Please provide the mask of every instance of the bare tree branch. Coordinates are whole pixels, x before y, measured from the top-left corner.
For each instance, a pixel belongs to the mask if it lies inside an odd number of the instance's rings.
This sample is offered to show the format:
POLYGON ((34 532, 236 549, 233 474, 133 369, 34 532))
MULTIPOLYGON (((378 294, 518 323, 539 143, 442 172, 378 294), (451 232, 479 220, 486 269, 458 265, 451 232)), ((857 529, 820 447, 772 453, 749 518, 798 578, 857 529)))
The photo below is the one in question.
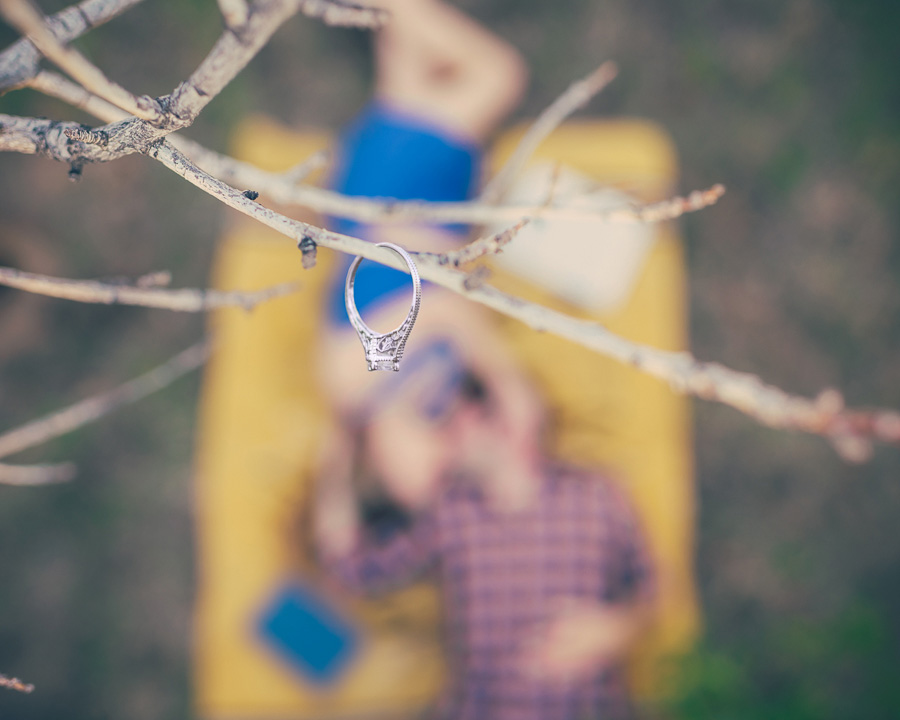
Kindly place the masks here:
MULTIPOLYGON (((60 43, 67 43, 75 39, 87 31, 108 21, 142 1, 143 0, 85 0, 80 3, 67 8, 47 19, 47 26, 60 43)), ((41 54, 29 38, 22 38, 0 53, 0 94, 12 88, 22 86, 39 72, 41 54)))
MULTIPOLYGON (((437 203, 390 201, 346 196, 319 188, 295 185, 289 177, 263 171, 251 165, 213 152, 186 138, 178 137, 171 140, 211 175, 221 175, 236 184, 252 188, 281 204, 298 205, 329 215, 373 223, 423 222, 484 224, 495 222, 516 222, 525 217, 546 220, 574 219, 610 222, 660 222, 711 206, 724 194, 725 188, 720 184, 679 197, 645 205, 635 204, 618 208, 599 210, 583 208, 524 205, 493 206, 477 202, 437 203)), ((82 147, 90 147, 95 157, 105 161, 120 156, 120 152, 109 145, 112 141, 109 135, 107 145, 87 145, 77 140, 81 133, 90 129, 76 123, 0 115, 0 150, 42 155, 68 163, 83 161, 82 147)), ((57 88, 62 87, 57 76, 43 74, 35 85, 46 89, 51 83, 57 88)), ((80 108, 90 102, 90 98, 81 97, 78 101, 80 108)), ((76 100, 75 93, 66 92, 66 96, 76 100)), ((53 90, 50 94, 63 95, 53 90)))
POLYGON ((85 148, 90 148, 93 161, 105 161, 120 157, 121 153, 109 146, 109 135, 106 145, 88 144, 79 141, 74 137, 81 131, 90 131, 91 129, 81 124, 69 121, 58 122, 46 119, 26 118, 0 114, 0 151, 12 151, 21 153, 42 155, 68 164, 79 164, 85 161, 85 148))
MULTIPOLYGON (((540 330, 549 331, 637 367, 667 382, 677 390, 729 404, 768 425, 798 429, 830 436, 844 457, 862 457, 869 437, 898 444, 900 433, 892 428, 896 414, 888 411, 860 412, 856 411, 826 412, 817 401, 792 396, 764 383, 753 375, 736 372, 715 364, 700 363, 686 353, 669 353, 630 342, 613 335, 597 324, 587 323, 504 294, 475 278, 449 267, 454 261, 420 256, 422 277, 461 293, 540 330)), ((245 197, 243 193, 206 173, 168 142, 155 143, 148 154, 218 199, 301 243, 304 239, 345 252, 362 256, 403 269, 394 258, 367 243, 285 217, 245 197)), ((277 191, 274 199, 282 201, 298 190, 319 193, 340 204, 354 204, 355 217, 366 214, 366 219, 390 217, 395 206, 350 199, 313 188, 291 188, 283 178, 218 155, 182 139, 180 143, 195 151, 203 159, 227 168, 246 182, 241 184, 277 191)), ((616 209, 602 216, 607 220, 656 221, 715 203, 725 190, 720 185, 688 196, 650 205, 616 209)), ((492 208, 479 203, 434 205, 405 203, 401 205, 411 216, 420 211, 422 219, 447 221, 496 219, 491 213, 515 212, 517 220, 529 213, 521 208, 492 208)), ((51 141, 60 143, 60 135, 48 126, 26 142, 14 132, 2 132, 4 123, 33 134, 36 130, 28 125, 48 122, 0 117, 0 149, 12 144, 53 155, 43 147, 51 141)), ((552 215, 557 208, 538 208, 535 216, 552 215)))
MULTIPOLYGON (((213 174, 228 182, 249 187, 254 185, 261 176, 267 183, 271 177, 293 185, 301 181, 310 173, 326 164, 328 157, 327 151, 318 152, 281 175, 275 175, 259 170, 253 166, 227 157, 206 149, 197 143, 175 133, 166 136, 174 146, 193 158, 200 157, 207 163, 215 166, 213 174)), ((127 115, 122 110, 90 93, 80 86, 52 71, 42 71, 26 83, 28 87, 69 104, 109 123, 124 119, 127 115)))
POLYGON ((448 264, 455 268, 469 263, 484 256, 501 252, 503 247, 513 240, 520 230, 529 223, 530 219, 523 219, 519 223, 498 233, 487 236, 474 241, 457 250, 440 254, 436 256, 439 264, 448 264))
MULTIPOLYGON (((653 222, 676 218, 688 211, 695 211, 715 204, 725 191, 724 185, 717 184, 707 189, 695 191, 687 198, 677 197, 649 205, 633 204, 613 209, 595 209, 583 206, 521 205, 490 205, 478 201, 435 203, 346 196, 327 190, 306 185, 291 186, 278 177, 248 166, 242 167, 226 162, 233 180, 246 180, 237 184, 251 186, 280 204, 301 206, 332 217, 340 217, 368 223, 463 223, 473 225, 515 222, 525 217, 549 221, 556 220, 581 220, 618 223, 653 222)), ((212 158, 204 153, 194 154, 195 145, 185 145, 182 140, 180 145, 206 169, 213 165, 212 158)))
POLYGON ((676 197, 650 204, 635 203, 617 208, 595 209, 581 205, 577 207, 545 205, 491 205, 480 201, 462 202, 444 202, 400 201, 391 199, 347 196, 328 190, 308 185, 296 185, 290 173, 280 174, 267 172, 247 163, 210 150, 193 141, 180 137, 171 137, 171 141, 207 173, 234 185, 253 188, 276 203, 303 207, 328 216, 339 217, 372 224, 409 223, 413 222, 483 224, 516 222, 526 217, 544 220, 587 220, 618 223, 659 222, 677 218, 687 212, 694 212, 715 204, 726 192, 722 184, 691 192, 687 197, 676 197))
POLYGON ((0 435, 0 458, 14 454, 68 433, 100 418, 118 408, 141 399, 165 387, 205 362, 209 352, 208 344, 204 341, 188 348, 161 365, 142 375, 111 390, 80 401, 62 410, 58 411, 0 435))
POLYGON ((11 268, 0 266, 0 284, 38 294, 87 303, 132 305, 188 312, 199 312, 232 305, 249 311, 260 303, 295 292, 300 286, 296 283, 286 283, 255 291, 227 291, 191 288, 175 290, 148 287, 146 283, 135 286, 58 278, 26 272, 11 268))
POLYGON ((307 237, 315 242, 347 253, 360 254, 366 251, 372 245, 360 239, 339 234, 293 219, 274 211, 247 197, 244 193, 214 177, 197 166, 192 160, 166 140, 162 140, 154 145, 147 154, 194 185, 231 207, 253 218, 300 243, 307 237))
POLYGON ((376 29, 382 26, 389 21, 390 12, 382 8, 368 5, 361 5, 343 0, 300 0, 300 12, 309 17, 320 19, 327 25, 376 29))
MULTIPOLYGON (((863 460, 872 439, 900 446, 900 413, 890 410, 845 410, 839 394, 831 390, 813 400, 789 394, 751 374, 735 371, 716 363, 700 362, 689 353, 666 351, 630 341, 614 334, 598 323, 582 320, 502 292, 480 281, 472 283, 470 275, 441 262, 438 255, 417 254, 417 266, 422 277, 518 320, 539 331, 552 333, 631 366, 668 383, 675 391, 730 405, 768 426, 796 430, 823 435, 831 439, 842 456, 849 460, 863 460)), ((156 146, 149 154, 192 183, 223 202, 298 242, 308 237, 320 245, 344 252, 358 255, 401 270, 406 266, 389 251, 359 239, 324 230, 286 217, 247 199, 237 190, 208 175, 166 141, 156 146)))
POLYGON ((614 62, 607 61, 585 78, 574 83, 538 116, 511 155, 492 180, 488 182, 480 196, 482 203, 493 204, 499 202, 507 191, 511 182, 520 172, 525 164, 543 140, 571 114, 585 105, 616 77, 618 70, 614 62))
MULTIPOLYGON (((332 0, 257 0, 239 32, 227 29, 191 76, 169 95, 150 102, 153 108, 160 107, 162 114, 148 123, 139 117, 126 117, 99 128, 87 128, 71 123, 56 123, 42 120, 29 123, 27 119, 0 116, 0 149, 44 154, 69 163, 75 168, 85 163, 109 161, 125 155, 146 151, 152 144, 174 131, 189 126, 206 105, 235 77, 267 42, 272 35, 287 19, 300 10, 333 23, 372 26, 387 18, 385 11, 332 0), (107 138, 105 143, 78 141, 82 130, 94 132, 89 138, 107 138), (40 136, 37 142, 31 142, 24 136, 30 133, 40 136), (17 137, 13 139, 2 137, 11 133, 17 137)), ((13 13, 14 20, 23 22, 39 34, 42 49, 52 51, 60 44, 46 27, 38 14, 21 0, 0 0, 0 6, 13 13), (36 14, 40 31, 34 28, 36 14)), ((87 84, 91 95, 104 88, 103 80, 92 76, 77 78, 96 80, 97 85, 87 84)), ((134 111, 126 98, 106 96, 113 104, 134 111)), ((71 70, 71 58, 66 56, 67 66, 71 70)))
POLYGON ((658 202, 645 205, 636 204, 628 208, 615 209, 607 219, 611 221, 632 221, 648 223, 660 222, 677 218, 686 213, 693 212, 709 207, 717 202, 727 192, 723 184, 715 184, 709 188, 693 191, 685 197, 678 196, 658 202))
MULTIPOLYGON (((821 434, 830 438, 844 458, 863 459, 873 439, 900 445, 900 414, 886 410, 845 410, 840 396, 831 390, 814 400, 791 395, 747 373, 737 372, 714 363, 701 363, 687 353, 672 353, 634 343, 611 333, 598 324, 586 322, 500 292, 484 283, 484 277, 461 272, 453 267, 465 261, 452 257, 419 255, 421 276, 517 319, 538 330, 549 331, 638 368, 669 383, 676 390, 730 405, 768 425, 821 434)), ((647 206, 633 206, 600 213, 558 208, 491 207, 483 203, 397 203, 345 197, 314 188, 297 186, 285 178, 217 154, 181 138, 177 142, 207 167, 268 193, 275 201, 302 204, 330 214, 368 221, 492 222, 499 219, 520 220, 524 215, 544 218, 591 217, 609 221, 654 222, 713 204, 725 192, 721 185, 647 206)), ((202 169, 170 143, 145 133, 145 142, 132 146, 156 159, 209 194, 302 244, 311 242, 404 269, 392 255, 358 239, 331 232, 288 218, 261 205, 202 169)), ((0 148, 47 155, 69 161, 71 144, 81 144, 98 152, 106 149, 99 143, 84 144, 76 138, 95 139, 76 124, 0 116, 0 148)), ((274 13, 251 34, 268 37, 283 17, 285 2, 257 3, 247 23, 251 26, 258 9, 274 13)), ((542 125, 549 128, 588 91, 566 93, 542 125)), ((476 243, 477 251, 501 248, 501 235, 476 243)), ((206 78, 200 70, 189 84, 196 92, 206 78)), ((186 105, 191 108, 190 92, 185 89, 186 105)), ((198 101, 194 113, 204 104, 198 101)))
POLYGON ((206 105, 223 90, 259 51, 282 24, 298 11, 301 0, 259 0, 254 3, 252 11, 238 34, 230 29, 221 35, 207 56, 189 78, 178 86, 166 100, 168 106, 167 131, 169 132, 189 126, 206 105))
POLYGON ((208 55, 193 74, 168 97, 169 120, 168 131, 176 130, 190 125, 202 109, 227 86, 268 41, 271 36, 285 21, 299 10, 310 16, 319 17, 329 23, 352 26, 376 27, 389 17, 384 10, 331 0, 257 0, 239 33, 229 31, 223 34, 208 55))
POLYGON ((0 673, 0 687, 3 687, 25 693, 31 693, 34 689, 34 685, 24 683, 19 679, 14 677, 10 678, 0 673))
MULTIPOLYGON (((595 210, 589 208, 555 207, 549 204, 538 206, 492 206, 481 202, 437 203, 409 202, 345 196, 315 187, 295 184, 304 176, 324 163, 324 153, 317 153, 291 170, 281 174, 266 172, 252 165, 212 151, 191 140, 172 133, 167 139, 209 174, 233 185, 251 187, 280 204, 302 206, 324 214, 372 223, 411 222, 460 222, 474 224, 513 222, 529 216, 546 220, 571 219, 584 219, 608 222, 658 222, 676 218, 685 213, 699 210, 714 204, 726 191, 720 183, 704 190, 695 191, 687 197, 677 197, 647 205, 634 204, 613 209, 595 210)), ((113 121, 120 116, 121 111, 87 92, 57 74, 44 71, 29 83, 31 87, 89 112, 102 120, 113 121)), ((58 159, 61 153, 48 153, 58 159)))
MULTIPOLYGON (((792 395, 763 381, 755 375, 736 371, 719 364, 699 361, 689 353, 667 351, 636 343, 616 335, 597 323, 575 318, 543 306, 503 293, 488 285, 478 283, 474 288, 466 282, 468 275, 446 268, 447 273, 434 273, 431 264, 439 267, 437 258, 419 255, 417 259, 421 276, 462 293, 471 299, 518 320, 538 331, 552 333, 624 363, 666 382, 674 391, 729 405, 769 427, 803 431, 828 437, 845 460, 858 462, 868 458, 873 440, 900 446, 900 413, 886 409, 858 410, 844 408, 842 396, 835 390, 827 390, 814 400, 792 395)), ((383 258, 371 258, 383 263, 383 258)), ((402 270, 399 262, 393 265, 402 270)))
POLYGON ((75 464, 69 463, 31 465, 25 466, 4 464, 0 463, 0 485, 25 486, 38 486, 68 482, 75 476, 76 472, 75 464))
POLYGON ((427 222, 432 223, 461 223, 473 225, 516 222, 526 217, 544 220, 586 220, 617 223, 656 222, 677 218, 685 213, 699 210, 715 204, 725 193, 724 185, 719 184, 693 192, 686 197, 676 197, 652 204, 632 204, 613 209, 543 205, 492 205, 480 202, 424 202, 348 196, 308 185, 295 185, 288 176, 264 171, 250 164, 219 154, 185 138, 177 137, 171 141, 207 173, 237 186, 251 187, 276 203, 303 207, 325 215, 374 224, 427 222))
POLYGON ((136 97, 110 79, 78 51, 61 43, 45 21, 41 13, 32 6, 29 0, 0 0, 0 10, 7 21, 30 39, 40 52, 82 85, 88 91, 137 117, 156 125, 163 124, 165 113, 159 102, 148 96, 136 97))

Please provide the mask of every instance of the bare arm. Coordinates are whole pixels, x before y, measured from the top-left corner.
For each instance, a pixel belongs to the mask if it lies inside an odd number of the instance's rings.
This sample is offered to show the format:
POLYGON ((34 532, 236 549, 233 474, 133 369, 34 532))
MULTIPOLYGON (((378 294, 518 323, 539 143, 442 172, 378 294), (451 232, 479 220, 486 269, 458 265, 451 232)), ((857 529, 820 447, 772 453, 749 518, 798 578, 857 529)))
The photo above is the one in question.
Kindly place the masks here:
POLYGON ((398 532, 385 542, 377 544, 367 537, 359 521, 357 498, 350 485, 351 458, 349 446, 343 437, 331 448, 318 484, 314 521, 314 531, 317 550, 325 570, 347 588, 359 592, 385 590, 411 579, 435 559, 437 551, 437 536, 433 516, 429 514, 420 516, 408 531, 398 532))
POLYGON ((481 142, 512 109, 520 99, 525 87, 527 72, 522 58, 514 48, 453 7, 438 0, 383 0, 383 5, 392 11, 392 20, 378 33, 376 45, 377 78, 376 95, 400 109, 415 113, 464 136, 481 142))
POLYGON ((525 646, 523 656, 524 670, 536 677, 555 682, 577 681, 594 675, 599 669, 620 663, 652 621, 655 612, 656 580, 646 543, 633 509, 621 490, 609 485, 603 488, 613 521, 607 541, 612 543, 613 562, 609 564, 606 591, 601 599, 580 598, 562 602, 544 626, 539 628, 525 646))
POLYGON ((523 649, 522 666, 524 672, 538 679, 553 682, 576 682, 594 675, 598 669, 617 664, 622 661, 648 626, 653 616, 653 605, 648 599, 640 598, 628 603, 604 604, 593 602, 578 602, 562 608, 527 640, 523 649))

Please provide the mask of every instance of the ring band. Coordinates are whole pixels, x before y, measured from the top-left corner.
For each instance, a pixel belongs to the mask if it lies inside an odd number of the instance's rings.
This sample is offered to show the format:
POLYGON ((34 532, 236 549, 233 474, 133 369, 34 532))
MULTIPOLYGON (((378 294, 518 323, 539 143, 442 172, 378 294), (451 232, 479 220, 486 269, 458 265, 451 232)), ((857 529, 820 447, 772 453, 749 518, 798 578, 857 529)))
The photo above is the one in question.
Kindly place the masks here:
POLYGON ((345 287, 345 303, 349 319, 359 337, 364 349, 369 371, 381 370, 397 372, 409 336, 418 314, 421 298, 421 281, 416 266, 408 252, 401 247, 392 243, 377 243, 374 247, 385 247, 399 255, 407 264, 413 284, 412 303, 407 317, 396 329, 384 334, 375 332, 363 321, 356 306, 354 290, 355 278, 362 256, 355 257, 348 270, 345 287))

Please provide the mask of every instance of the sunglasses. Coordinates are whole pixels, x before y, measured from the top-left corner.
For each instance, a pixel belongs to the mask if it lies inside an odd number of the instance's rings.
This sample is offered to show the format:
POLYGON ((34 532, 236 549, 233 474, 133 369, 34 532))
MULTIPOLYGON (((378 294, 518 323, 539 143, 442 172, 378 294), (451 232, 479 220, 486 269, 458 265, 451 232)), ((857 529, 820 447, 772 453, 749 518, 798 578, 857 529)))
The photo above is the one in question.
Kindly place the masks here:
POLYGON ((461 405, 468 404, 487 406, 490 400, 490 394, 486 383, 479 375, 465 365, 452 343, 447 338, 438 338, 419 348, 412 354, 405 357, 403 371, 387 379, 366 401, 361 409, 361 419, 369 418, 380 408, 404 395, 410 399, 423 419, 433 424, 439 424, 449 419, 461 405))

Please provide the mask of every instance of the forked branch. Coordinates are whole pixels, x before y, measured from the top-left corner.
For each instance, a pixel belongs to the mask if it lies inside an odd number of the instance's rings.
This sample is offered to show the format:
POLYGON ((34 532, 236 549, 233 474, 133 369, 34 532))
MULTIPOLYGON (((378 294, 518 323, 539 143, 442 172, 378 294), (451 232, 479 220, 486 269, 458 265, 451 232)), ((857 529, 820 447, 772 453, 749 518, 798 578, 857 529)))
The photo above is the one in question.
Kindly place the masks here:
POLYGON ((79 52, 60 41, 39 11, 27 0, 0 0, 0 10, 7 21, 26 35, 40 52, 82 85, 85 89, 138 118, 145 120, 155 125, 161 125, 166 115, 158 101, 146 96, 136 97, 119 85, 109 79, 79 52))
MULTIPOLYGON (((48 134, 47 154, 76 166, 93 162, 106 162, 130 154, 146 151, 150 145, 172 132, 190 126, 205 107, 253 58, 282 24, 299 11, 332 24, 374 27, 384 22, 389 16, 385 10, 334 0, 256 0, 239 32, 228 27, 197 69, 169 95, 158 98, 136 98, 107 79, 104 74, 76 52, 66 47, 40 15, 24 0, 0 0, 0 5, 12 23, 31 35, 33 43, 83 85, 85 91, 129 112, 130 116, 97 128, 73 128, 71 123, 48 123, 63 134, 61 138, 48 134), (93 131, 96 137, 106 137, 105 143, 83 142, 77 138, 79 129, 93 131), (65 135, 67 125, 71 132, 65 135)), ((19 85, 37 74, 36 68, 19 66, 19 55, 9 55, 6 60, 20 72, 7 72, 0 65, 0 77, 17 77, 19 85)), ((0 142, 16 123, 4 117, 5 124, 0 125, 0 142)), ((11 141, 7 140, 3 149, 9 149, 11 141)))

